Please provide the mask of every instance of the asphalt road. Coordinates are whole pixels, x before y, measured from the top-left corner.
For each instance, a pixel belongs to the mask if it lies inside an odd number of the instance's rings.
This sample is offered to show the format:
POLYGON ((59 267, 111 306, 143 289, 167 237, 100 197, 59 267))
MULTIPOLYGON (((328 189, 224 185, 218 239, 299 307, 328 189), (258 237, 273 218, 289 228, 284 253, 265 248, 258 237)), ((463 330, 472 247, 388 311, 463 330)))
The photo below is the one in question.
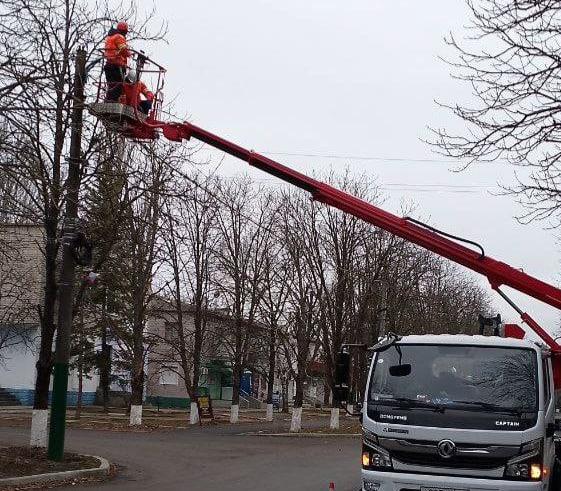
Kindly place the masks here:
MULTIPOLYGON (((224 425, 166 432, 136 433, 70 429, 67 433, 66 450, 103 456, 121 467, 118 476, 104 483, 88 485, 84 487, 87 491, 142 490, 244 491, 253 490, 286 491, 327 491, 329 482, 334 481, 336 491, 355 491, 360 488, 360 441, 355 438, 336 437, 306 438, 256 436, 238 435, 241 433, 258 429, 256 425, 224 425)), ((24 428, 1 427, 0 432, 0 445, 18 445, 27 443, 29 430, 24 428)))

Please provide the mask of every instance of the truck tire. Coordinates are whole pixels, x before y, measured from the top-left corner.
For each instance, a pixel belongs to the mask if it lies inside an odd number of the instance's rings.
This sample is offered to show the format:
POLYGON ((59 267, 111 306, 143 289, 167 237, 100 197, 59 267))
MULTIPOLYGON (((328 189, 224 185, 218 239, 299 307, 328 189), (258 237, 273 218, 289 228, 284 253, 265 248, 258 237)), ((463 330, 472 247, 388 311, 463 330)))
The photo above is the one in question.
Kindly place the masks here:
POLYGON ((554 463, 552 475, 550 483, 550 491, 561 491, 561 461, 559 456, 556 456, 554 463))

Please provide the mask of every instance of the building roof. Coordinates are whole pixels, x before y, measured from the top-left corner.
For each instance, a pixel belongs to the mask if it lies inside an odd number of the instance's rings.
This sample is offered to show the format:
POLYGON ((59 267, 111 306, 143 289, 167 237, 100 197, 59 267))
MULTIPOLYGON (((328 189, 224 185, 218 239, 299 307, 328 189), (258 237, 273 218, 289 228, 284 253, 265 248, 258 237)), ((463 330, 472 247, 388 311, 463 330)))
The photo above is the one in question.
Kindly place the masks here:
MULTIPOLYGON (((176 310, 172 300, 158 295, 152 300, 151 311, 154 313, 165 313, 174 314, 176 310)), ((208 309, 203 311, 207 319, 211 319, 223 322, 231 323, 236 319, 229 313, 229 309, 225 308, 219 308, 217 309, 208 309)), ((182 303, 182 311, 185 313, 194 313, 196 309, 194 304, 182 303)), ((251 323, 251 327, 256 328, 263 329, 267 327, 265 324, 255 321, 251 323)), ((248 320, 243 319, 242 322, 246 327, 250 324, 248 320)))

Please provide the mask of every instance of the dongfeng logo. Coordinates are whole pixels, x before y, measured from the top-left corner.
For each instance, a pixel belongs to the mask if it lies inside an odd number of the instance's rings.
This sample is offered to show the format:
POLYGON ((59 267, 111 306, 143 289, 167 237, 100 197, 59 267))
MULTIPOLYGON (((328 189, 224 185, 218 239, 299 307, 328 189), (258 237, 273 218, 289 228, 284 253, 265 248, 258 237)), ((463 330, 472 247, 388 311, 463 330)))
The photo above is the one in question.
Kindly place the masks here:
POLYGON ((438 453, 441 457, 446 459, 450 458, 454 456, 456 452, 456 446, 454 442, 450 440, 443 440, 438 443, 437 448, 438 453))

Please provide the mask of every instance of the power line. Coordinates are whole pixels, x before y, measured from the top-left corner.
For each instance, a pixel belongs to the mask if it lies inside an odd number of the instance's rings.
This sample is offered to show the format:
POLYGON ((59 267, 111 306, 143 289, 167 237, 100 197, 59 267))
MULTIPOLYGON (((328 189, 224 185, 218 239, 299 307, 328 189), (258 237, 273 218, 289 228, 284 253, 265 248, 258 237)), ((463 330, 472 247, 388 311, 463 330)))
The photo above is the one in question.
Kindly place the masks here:
POLYGON ((462 190, 440 189, 424 189, 420 188, 416 189, 406 188, 393 188, 380 187, 377 188, 386 191, 416 192, 431 193, 436 193, 459 194, 481 194, 481 191, 471 190, 462 190))
MULTIPOLYGON (((499 189, 493 186, 477 185, 455 185, 423 183, 414 184, 406 183, 381 183, 376 189, 392 192, 392 191, 411 192, 431 192, 440 193, 463 194, 482 194, 485 190, 490 191, 499 189)), ((248 176, 253 182, 279 186, 289 185, 289 183, 272 178, 256 178, 248 176)), ((224 180, 237 180, 241 178, 240 176, 219 176, 224 180)))
POLYGON ((439 187, 446 188, 469 188, 467 189, 475 188, 479 188, 488 189, 492 186, 486 185, 474 185, 446 184, 424 183, 383 183, 382 186, 395 186, 418 187, 436 187, 441 188, 439 187))
MULTIPOLYGON (((176 171, 186 180, 206 193, 227 208, 230 204, 216 193, 189 176, 185 172, 176 171)), ((269 233, 278 240, 283 241, 285 238, 280 237, 275 230, 255 221, 252 217, 239 211, 239 215, 260 229, 264 230, 269 233)), ((192 166, 198 176, 202 176, 207 181, 211 176, 207 175, 203 172, 193 166, 192 166)))
MULTIPOLYGON (((276 151, 259 151, 262 155, 277 156, 300 157, 306 158, 323 159, 350 160, 377 161, 382 162, 402 162, 425 163, 453 164, 462 165, 466 165, 470 163, 464 160, 453 159, 420 158, 396 157, 368 156, 337 154, 308 153, 300 152, 276 151)), ((225 152, 211 147, 205 146, 207 150, 223 153, 225 152)), ((509 164, 505 161, 493 161, 492 164, 509 164)), ((473 164, 487 164, 492 162, 484 162, 474 161, 473 164)))
POLYGON ((266 155, 272 155, 296 157, 315 158, 325 158, 341 160, 356 160, 388 162, 404 162, 427 163, 443 163, 464 164, 467 162, 462 162, 457 160, 445 159, 414 158, 398 157, 363 156, 350 155, 328 154, 307 153, 289 152, 262 152, 266 155))

